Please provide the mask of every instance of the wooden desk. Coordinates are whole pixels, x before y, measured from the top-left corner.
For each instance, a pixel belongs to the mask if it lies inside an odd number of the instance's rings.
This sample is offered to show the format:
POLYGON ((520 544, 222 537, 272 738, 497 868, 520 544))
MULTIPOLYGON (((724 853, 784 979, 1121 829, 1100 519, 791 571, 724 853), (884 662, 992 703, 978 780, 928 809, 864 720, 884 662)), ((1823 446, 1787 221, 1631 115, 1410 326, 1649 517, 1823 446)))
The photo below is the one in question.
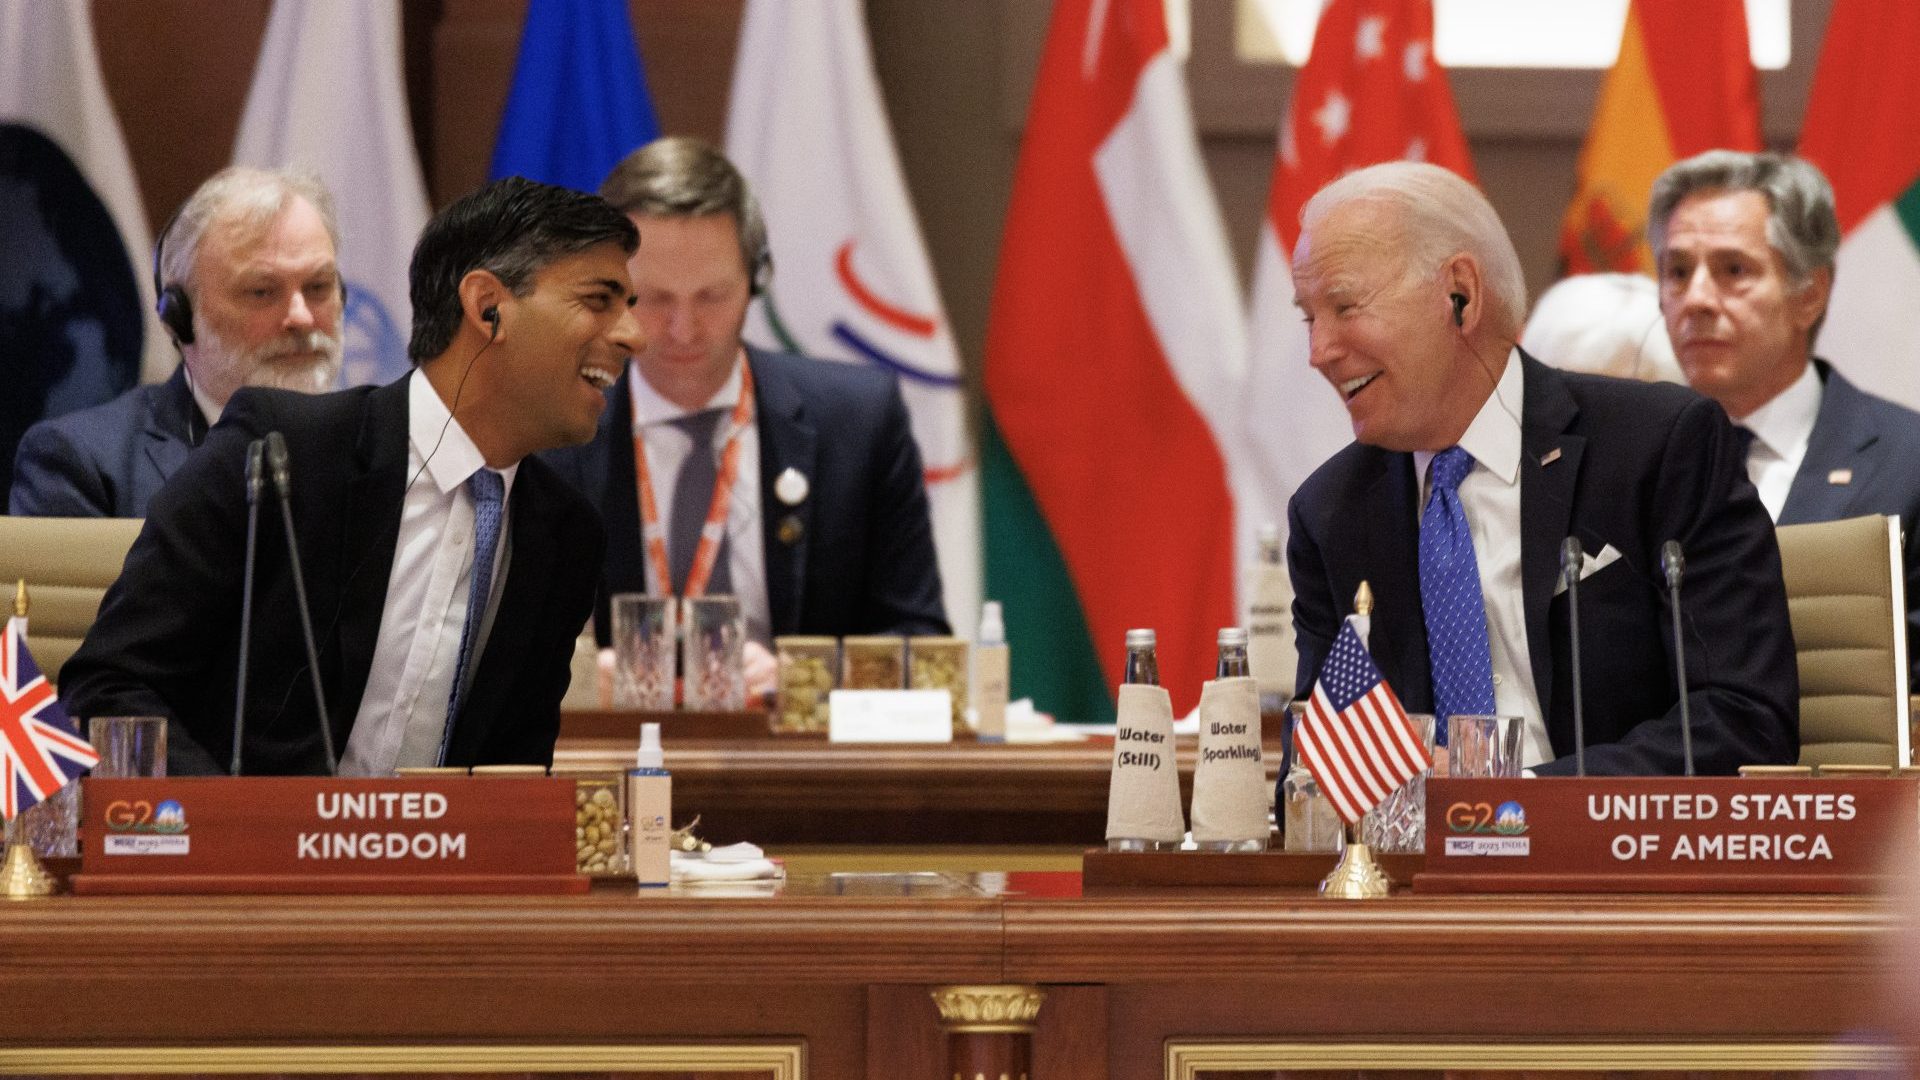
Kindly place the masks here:
MULTIPOLYGON (((154 1072, 170 1061, 203 1071, 300 1072, 318 1062, 401 1065, 424 1071, 668 1069, 711 1076, 803 1046, 808 1077, 928 1080, 943 1076, 945 1046, 926 987, 945 983, 1034 984, 1044 988, 1032 1075, 1053 1080, 1230 1075, 1225 1063, 1313 1062, 1317 1068, 1565 1067, 1792 1069, 1867 1020, 1876 990, 1898 964, 1916 962, 1876 948, 1896 921, 1871 901, 1837 898, 1397 898, 1364 905, 1276 893, 1074 896, 1076 876, 924 877, 806 876, 775 896, 738 899, 607 887, 577 898, 55 898, 0 907, 0 1071, 154 1072)), ((1858 1065, 1885 1055, 1856 1045, 1838 1058, 1858 1065)), ((755 1076, 795 1076, 766 1064, 755 1076)))
MULTIPOLYGON (((673 772, 675 817, 682 822, 701 816, 700 835, 717 843, 747 840, 763 845, 856 843, 878 845, 1093 845, 1103 844, 1112 748, 1111 740, 1066 744, 835 745, 811 739, 673 739, 665 738, 668 768, 673 772)), ((633 745, 620 739, 563 739, 555 753, 555 767, 625 769, 631 764, 633 745)), ((1184 803, 1189 799, 1196 740, 1178 740, 1184 803)), ((1268 749, 1269 774, 1279 769, 1278 748, 1268 749)))

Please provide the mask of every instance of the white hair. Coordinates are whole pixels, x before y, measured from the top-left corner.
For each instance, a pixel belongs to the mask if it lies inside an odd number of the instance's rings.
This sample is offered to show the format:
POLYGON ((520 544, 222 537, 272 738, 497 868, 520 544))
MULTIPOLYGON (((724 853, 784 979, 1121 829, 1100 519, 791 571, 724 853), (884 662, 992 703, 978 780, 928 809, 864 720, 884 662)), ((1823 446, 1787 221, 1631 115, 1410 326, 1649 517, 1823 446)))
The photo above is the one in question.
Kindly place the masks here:
POLYGON ((1508 234, 1490 203, 1474 185, 1447 169, 1427 163, 1398 161, 1375 165, 1346 174, 1316 192, 1301 210, 1300 220, 1304 232, 1341 205, 1361 200, 1383 203, 1399 210, 1406 233, 1405 263, 1409 274, 1437 274, 1442 262, 1463 252, 1477 260, 1486 283, 1492 326, 1507 334, 1517 333, 1526 307, 1526 288, 1519 258, 1508 234))
POLYGON ((333 198, 316 174, 301 168, 269 169, 230 165, 203 183, 180 208, 159 239, 156 260, 160 288, 179 284, 193 297, 197 285, 193 274, 197 253, 208 230, 216 225, 231 224, 250 229, 265 229, 296 197, 305 199, 318 212, 335 250, 339 249, 339 234, 333 198))
POLYGON ((1684 383, 1659 306, 1659 287, 1652 277, 1642 274, 1598 273, 1570 276, 1550 287, 1538 298, 1519 341, 1522 348, 1540 360, 1561 369, 1650 381, 1684 383))

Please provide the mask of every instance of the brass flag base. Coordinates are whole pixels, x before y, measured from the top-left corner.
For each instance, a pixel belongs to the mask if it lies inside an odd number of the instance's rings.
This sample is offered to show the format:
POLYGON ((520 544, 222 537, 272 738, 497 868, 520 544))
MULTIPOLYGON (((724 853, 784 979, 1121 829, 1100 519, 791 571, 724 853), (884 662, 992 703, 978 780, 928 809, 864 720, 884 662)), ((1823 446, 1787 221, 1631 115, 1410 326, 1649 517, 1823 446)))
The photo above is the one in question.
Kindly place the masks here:
POLYGON ((1347 843, 1339 863, 1319 885, 1319 892, 1324 897, 1344 899, 1377 899, 1389 896, 1392 880, 1375 860, 1369 847, 1356 839, 1347 843))
POLYGON ((8 845, 4 864, 0 866, 0 897, 9 900, 33 899, 50 895, 54 892, 54 879, 46 872, 26 840, 22 829, 9 829, 16 834, 16 840, 8 845))

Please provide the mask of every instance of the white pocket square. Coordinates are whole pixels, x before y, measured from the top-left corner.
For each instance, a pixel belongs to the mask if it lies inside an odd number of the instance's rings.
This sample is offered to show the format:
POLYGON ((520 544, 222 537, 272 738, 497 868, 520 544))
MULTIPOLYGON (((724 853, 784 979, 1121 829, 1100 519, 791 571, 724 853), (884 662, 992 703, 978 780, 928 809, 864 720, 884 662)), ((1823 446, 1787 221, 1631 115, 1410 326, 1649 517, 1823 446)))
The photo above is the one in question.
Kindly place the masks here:
MULTIPOLYGON (((1579 581, 1584 581, 1620 558, 1622 554, 1609 543, 1599 553, 1583 552, 1579 576, 1579 581)), ((1566 590, 1565 577, 1557 578, 1553 595, 1558 596, 1566 590)))

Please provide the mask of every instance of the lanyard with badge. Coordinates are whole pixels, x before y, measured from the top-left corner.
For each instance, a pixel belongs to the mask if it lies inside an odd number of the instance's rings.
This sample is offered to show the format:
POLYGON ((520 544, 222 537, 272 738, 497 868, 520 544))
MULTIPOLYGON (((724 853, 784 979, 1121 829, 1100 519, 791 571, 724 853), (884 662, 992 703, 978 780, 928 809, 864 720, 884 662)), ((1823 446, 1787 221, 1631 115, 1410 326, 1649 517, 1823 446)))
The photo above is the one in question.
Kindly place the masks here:
MULTIPOLYGON (((684 595, 692 599, 703 596, 717 559, 726 524, 731 493, 737 477, 742 434, 752 420, 753 382, 750 365, 740 364, 742 377, 739 398, 727 421, 727 434, 708 512, 688 575, 684 595)), ((659 516, 640 424, 635 422, 632 433, 637 487, 647 559, 654 582, 654 595, 673 596, 665 530, 659 516)), ((639 415, 640 403, 637 379, 630 382, 635 417, 639 415)), ((690 453, 712 453, 712 447, 694 446, 690 453)))

